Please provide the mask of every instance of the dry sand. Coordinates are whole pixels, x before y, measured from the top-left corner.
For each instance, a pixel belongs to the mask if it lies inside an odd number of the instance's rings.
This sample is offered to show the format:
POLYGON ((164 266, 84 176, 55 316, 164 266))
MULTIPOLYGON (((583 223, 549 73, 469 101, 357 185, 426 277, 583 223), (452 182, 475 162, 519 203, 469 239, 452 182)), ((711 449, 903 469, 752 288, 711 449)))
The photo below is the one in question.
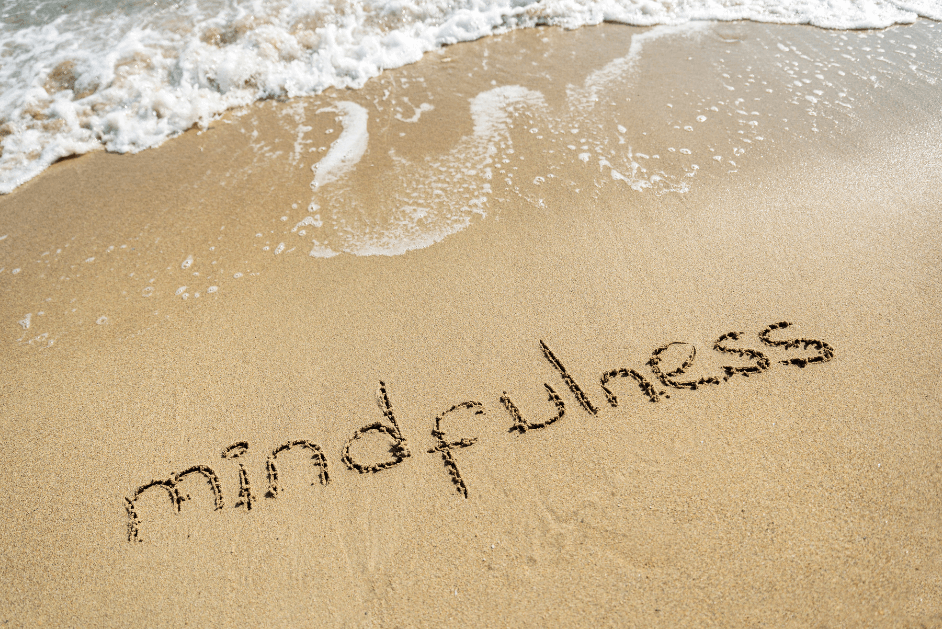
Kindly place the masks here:
MULTIPOLYGON (((728 24, 646 43, 642 55, 609 69, 624 80, 592 74, 625 55, 644 29, 610 25, 570 32, 540 28, 448 48, 359 89, 299 102, 265 102, 136 156, 93 154, 62 162, 0 202, 0 323, 2 327, 0 609, 1 626, 299 626, 942 627, 942 461, 940 304, 940 98, 931 67, 940 29, 922 22, 880 33, 832 33, 804 27, 728 24), (316 112, 345 100, 370 112, 370 148, 354 171, 321 197, 321 218, 347 216, 346 230, 384 234, 396 224, 394 200, 474 130, 468 100, 506 84, 543 94, 515 109, 481 217, 436 244, 395 256, 310 257, 311 239, 289 230, 307 214, 313 165, 325 152, 295 152, 301 111, 314 149, 338 137, 335 116, 316 112), (357 465, 401 461, 387 469, 359 474, 341 459, 356 430, 378 422, 387 428, 361 433, 349 452, 357 465), (787 87, 819 72, 833 84, 812 102, 787 87), (270 498, 269 456, 281 445, 302 441, 277 457, 277 497, 270 498), (713 350, 718 338, 739 331, 723 345, 762 353, 742 356, 713 350), (126 500, 152 479, 170 481, 144 491, 126 512, 126 500), (572 379, 568 384, 540 346, 542 340, 572 379), (217 510, 207 477, 218 477, 222 509, 217 510), (508 399, 531 429, 516 432, 508 399), (606 167, 596 157, 628 154, 634 158, 606 167), (762 342, 769 340, 815 339, 794 348, 762 342), (248 444, 239 458, 222 459, 225 447, 248 444), (619 369, 607 385, 618 401, 613 408, 599 381, 619 369), (762 370, 748 377, 722 369, 752 365, 762 370), (551 135, 545 120, 580 129, 551 135), (652 383, 652 401, 626 370, 652 383), (691 354, 697 357, 684 375, 669 375, 691 354), (885 46, 885 63, 860 51, 885 46), (783 360, 825 356, 802 367, 783 360)), ((352 246, 335 220, 332 246, 352 246)))

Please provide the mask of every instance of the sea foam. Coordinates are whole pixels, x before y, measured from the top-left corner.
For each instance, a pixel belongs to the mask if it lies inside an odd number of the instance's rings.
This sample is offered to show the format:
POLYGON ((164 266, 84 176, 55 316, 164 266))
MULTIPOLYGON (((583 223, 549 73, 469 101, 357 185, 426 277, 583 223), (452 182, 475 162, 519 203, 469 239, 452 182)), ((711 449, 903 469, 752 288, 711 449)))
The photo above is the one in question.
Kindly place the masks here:
MULTIPOLYGON (((809 24, 826 28, 876 28, 915 21, 919 16, 942 20, 942 4, 936 0, 743 0, 733 4, 716 0, 541 0, 395 0, 343 2, 339 0, 188 0, 148 3, 120 0, 69 3, 11 0, 0 9, 0 193, 8 193, 62 157, 100 149, 131 153, 155 146, 195 125, 203 126, 225 111, 263 98, 311 95, 330 87, 357 88, 384 70, 416 62, 423 54, 438 47, 523 27, 554 25, 571 28, 611 21, 637 25, 675 24, 703 20, 742 20, 809 24)), ((352 137, 337 140, 353 144, 336 152, 337 162, 315 173, 314 183, 324 182, 353 158, 364 138, 352 137)), ((342 111, 348 121, 364 112, 342 111)))

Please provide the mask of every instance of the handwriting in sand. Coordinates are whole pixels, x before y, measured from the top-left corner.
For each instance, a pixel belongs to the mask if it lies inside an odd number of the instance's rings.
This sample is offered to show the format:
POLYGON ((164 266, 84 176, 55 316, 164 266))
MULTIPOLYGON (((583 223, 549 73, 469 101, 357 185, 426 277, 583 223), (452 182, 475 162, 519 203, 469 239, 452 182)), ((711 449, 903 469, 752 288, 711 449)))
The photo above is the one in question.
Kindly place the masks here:
MULTIPOLYGON (((617 368, 602 373, 599 384, 609 405, 618 408, 619 400, 613 389, 616 379, 629 378, 637 384, 644 399, 654 403, 669 395, 653 383, 658 382, 667 388, 692 390, 725 382, 737 375, 748 377, 769 370, 773 362, 759 350, 734 347, 730 344, 744 339, 742 332, 729 332, 719 337, 712 346, 715 351, 735 355, 752 363, 745 366, 723 366, 721 375, 686 380, 682 378, 695 362, 696 347, 682 342, 670 342, 654 350, 647 365, 654 377, 654 382, 635 369, 617 368), (664 353, 674 346, 689 347, 687 358, 678 366, 667 371, 662 362, 664 353)), ((404 463, 412 454, 398 424, 385 383, 380 381, 376 398, 384 419, 356 430, 342 449, 340 459, 348 469, 362 474, 377 473, 404 463), (387 459, 380 461, 359 461, 350 450, 357 441, 370 433, 385 435, 389 440, 387 459)), ((150 481, 140 486, 126 501, 128 541, 140 541, 141 518, 138 512, 138 498, 154 488, 166 492, 174 509, 180 512, 181 504, 190 497, 179 488, 180 481, 193 475, 202 476, 210 490, 215 510, 223 509, 225 503, 219 479, 214 470, 204 465, 195 465, 164 479, 150 481)), ((453 406, 436 417, 431 433, 438 444, 426 453, 441 456, 444 467, 459 496, 468 498, 469 490, 455 458, 455 451, 473 446, 478 440, 477 436, 456 438, 448 434, 443 426, 451 415, 458 412, 485 414, 484 403, 477 401, 466 401, 453 406)), ((779 360, 778 364, 791 365, 803 368, 810 364, 830 361, 834 355, 832 347, 823 341, 803 338, 784 340, 774 338, 772 334, 792 326, 789 322, 779 322, 768 326, 757 335, 763 345, 781 350, 799 350, 803 354, 779 360)), ((266 461, 267 488, 265 498, 276 499, 280 490, 278 458, 292 450, 302 450, 317 470, 317 480, 324 486, 330 482, 327 459, 321 447, 312 441, 298 439, 281 444, 273 449, 266 461)), ((522 433, 543 429, 562 419, 566 411, 564 400, 550 384, 543 383, 553 410, 548 418, 531 420, 525 419, 506 391, 498 399, 510 417, 509 431, 522 433)), ((256 497, 252 489, 248 471, 238 459, 248 450, 249 444, 243 441, 232 444, 222 451, 222 458, 236 461, 239 467, 239 493, 232 507, 252 510, 256 497)), ((547 344, 540 340, 543 356, 557 372, 582 409, 595 416, 599 411, 547 344)))

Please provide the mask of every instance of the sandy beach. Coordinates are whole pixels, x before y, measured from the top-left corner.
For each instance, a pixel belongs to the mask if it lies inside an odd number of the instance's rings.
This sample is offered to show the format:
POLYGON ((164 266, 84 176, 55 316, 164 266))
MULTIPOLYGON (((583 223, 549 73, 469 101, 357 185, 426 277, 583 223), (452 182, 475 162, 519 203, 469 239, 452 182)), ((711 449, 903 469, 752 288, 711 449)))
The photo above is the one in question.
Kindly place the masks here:
POLYGON ((884 30, 846 31, 741 22, 646 28, 609 24, 575 30, 533 28, 443 48, 355 89, 253 104, 137 155, 96 152, 62 161, 0 200, 0 416, 1 432, 0 625, 12 627, 709 627, 942 627, 942 340, 940 26, 925 20, 884 30))

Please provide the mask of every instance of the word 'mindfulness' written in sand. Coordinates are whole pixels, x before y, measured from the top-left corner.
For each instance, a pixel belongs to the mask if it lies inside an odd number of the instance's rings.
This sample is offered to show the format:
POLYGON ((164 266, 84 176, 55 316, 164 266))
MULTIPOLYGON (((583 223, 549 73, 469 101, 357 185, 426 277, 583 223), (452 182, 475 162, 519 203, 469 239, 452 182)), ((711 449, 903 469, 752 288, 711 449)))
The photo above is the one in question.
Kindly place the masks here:
MULTIPOLYGON (((654 350, 647 365, 654 377, 653 381, 635 369, 615 368, 602 374, 599 383, 609 405, 618 408, 619 400, 613 389, 617 379, 631 379, 637 384, 643 397, 653 403, 670 396, 653 383, 658 382, 667 388, 695 390, 702 387, 721 384, 738 375, 747 377, 769 370, 773 363, 764 353, 754 349, 733 347, 730 343, 744 339, 742 332, 729 332, 719 337, 712 346, 715 351, 735 355, 751 363, 744 366, 722 366, 723 375, 684 380, 683 375, 693 366, 697 348, 685 342, 670 342, 654 350), (666 371, 662 364, 663 356, 671 347, 689 346, 689 353, 680 366, 666 371)), ((342 449, 340 459, 348 469, 363 474, 379 472, 399 465, 412 456, 395 416, 385 383, 380 381, 377 400, 384 419, 367 425, 354 432, 342 449), (384 434, 391 442, 386 460, 374 462, 360 460, 350 451, 357 441, 370 434, 384 434)), ((126 501, 128 541, 140 541, 140 519, 137 501, 146 492, 156 489, 166 492, 174 509, 179 512, 183 502, 190 498, 178 487, 181 481, 193 475, 201 476, 209 487, 215 511, 223 509, 225 503, 219 479, 214 470, 204 465, 195 465, 162 480, 153 480, 140 486, 126 501)), ((438 443, 426 453, 440 456, 458 495, 468 499, 468 487, 455 458, 455 451, 472 446, 478 441, 477 437, 453 438, 442 427, 452 414, 460 412, 485 415, 483 402, 467 401, 455 405, 436 417, 431 433, 438 443)), ((767 326, 757 337, 764 345, 783 350, 799 349, 807 354, 778 360, 779 364, 801 367, 831 360, 835 354, 832 347, 821 340, 800 338, 783 340, 773 338, 772 333, 792 326, 786 321, 767 326)), ((304 451, 317 471, 317 479, 323 486, 331 482, 327 458, 319 444, 298 438, 275 447, 266 459, 267 490, 264 497, 271 499, 277 498, 280 488, 278 457, 295 449, 304 451)), ((543 383, 554 411, 548 418, 531 421, 525 418, 505 391, 498 399, 510 418, 509 432, 524 433, 545 428, 562 419, 566 412, 564 400, 550 384, 543 383)), ((251 510, 256 500, 246 468, 238 459, 249 450, 249 443, 242 441, 225 447, 221 458, 238 462, 239 493, 232 507, 251 510)), ((539 341, 545 358, 556 371, 584 411, 596 416, 599 410, 545 342, 539 341)))

